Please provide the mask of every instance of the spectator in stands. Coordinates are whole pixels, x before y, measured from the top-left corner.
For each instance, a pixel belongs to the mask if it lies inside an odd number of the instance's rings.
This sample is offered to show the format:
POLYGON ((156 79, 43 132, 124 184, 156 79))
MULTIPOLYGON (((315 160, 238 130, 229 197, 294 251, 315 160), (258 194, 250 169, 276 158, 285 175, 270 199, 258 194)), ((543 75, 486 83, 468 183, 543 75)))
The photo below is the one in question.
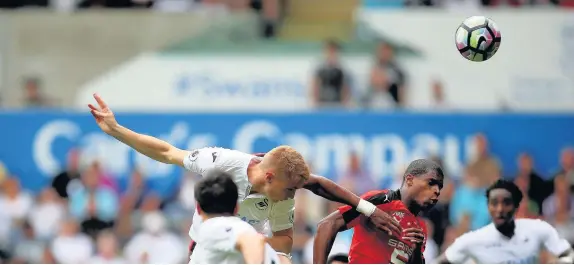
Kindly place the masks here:
POLYGON ((554 183, 545 180, 535 171, 534 167, 534 163, 532 158, 529 154, 525 153, 521 153, 518 158, 517 165, 518 163, 518 173, 516 177, 516 180, 523 184, 526 189, 525 189, 524 193, 534 202, 539 210, 538 215, 542 214, 542 204, 545 199, 552 193, 554 183))
POLYGON ((352 191, 357 194, 363 194, 373 189, 373 187, 377 187, 377 185, 373 179, 370 174, 363 169, 361 160, 359 156, 354 152, 352 152, 349 157, 349 164, 348 171, 339 176, 338 182, 348 188, 352 191))
POLYGON ((559 204, 562 202, 566 207, 570 209, 569 214, 570 218, 574 219, 574 207, 567 207, 570 205, 574 205, 574 198, 568 184, 568 178, 563 174, 557 176, 554 180, 554 193, 545 200, 543 204, 543 212, 545 219, 551 222, 556 216, 558 209, 559 204))
POLYGON ((69 200, 70 214, 75 218, 81 222, 82 230, 92 236, 95 236, 99 231, 112 226, 117 214, 119 201, 117 194, 110 189, 99 185, 99 175, 92 167, 82 173, 82 187, 70 194, 69 200))
POLYGON ((466 232, 471 230, 475 230, 482 227, 490 222, 490 218, 487 207, 487 201, 485 195, 485 191, 484 187, 480 185, 479 178, 472 176, 473 172, 468 170, 463 178, 463 182, 455 191, 450 204, 450 222, 460 232, 466 232))
POLYGON ((28 77, 24 79, 23 84, 25 100, 25 105, 28 107, 47 107, 51 105, 50 101, 42 92, 41 79, 34 77, 28 77))
POLYGON ((64 198, 68 198, 68 193, 69 185, 72 180, 78 180, 80 176, 79 171, 79 166, 80 154, 77 149, 72 149, 68 152, 67 159, 67 168, 54 177, 51 184, 60 197, 64 198))
POLYGON ((572 213, 574 206, 568 199, 563 197, 556 200, 556 212, 552 223, 555 227, 561 236, 570 242, 570 244, 574 245, 574 219, 572 213))
POLYGON ((0 211, 8 217, 14 221, 19 222, 23 221, 29 214, 34 202, 32 195, 29 193, 21 190, 20 183, 18 179, 14 178, 7 178, 2 184, 2 192, 0 196, 0 211))
POLYGON ((451 106, 446 98, 442 82, 438 80, 433 80, 431 84, 431 104, 430 109, 433 110, 448 110, 453 106, 451 106))
POLYGON ((33 207, 28 218, 37 238, 45 240, 50 239, 56 234, 61 223, 64 219, 66 214, 66 208, 56 192, 51 188, 46 188, 40 194, 36 203, 33 207))
POLYGON ((527 178, 515 178, 515 184, 517 185, 524 195, 518 209, 517 208, 516 217, 519 218, 537 218, 540 214, 541 210, 536 202, 532 200, 529 196, 528 192, 529 188, 529 182, 527 178))
POLYGON ((125 264, 127 263, 125 259, 119 255, 120 251, 117 239, 115 235, 112 231, 108 230, 104 230, 98 234, 97 241, 97 251, 96 255, 91 258, 88 262, 91 264, 125 264))
POLYGON ((36 236, 35 231, 29 222, 25 221, 22 225, 22 232, 15 242, 13 242, 14 248, 13 252, 12 263, 38 264, 43 262, 43 254, 46 248, 45 241, 39 240, 36 236))
POLYGON ((474 136, 475 153, 474 157, 468 166, 468 170, 470 174, 469 177, 477 178, 476 183, 479 187, 486 187, 500 178, 501 170, 500 164, 497 158, 489 152, 489 146, 488 141, 485 135, 481 133, 474 136))
POLYGON ((563 175, 568 179, 569 185, 574 191, 574 148, 570 147, 569 147, 562 150, 560 158, 560 170, 554 176, 563 175))
POLYGON ((143 230, 135 235, 127 244, 125 248, 125 255, 129 263, 173 264, 178 264, 183 262, 186 258, 187 252, 182 250, 186 249, 186 244, 176 235, 167 230, 167 221, 160 211, 145 214, 142 219, 143 230))
POLYGON ((293 240, 293 249, 292 254, 294 263, 299 263, 303 262, 303 252, 305 247, 309 240, 313 240, 313 226, 310 226, 307 221, 306 203, 309 199, 306 193, 299 193, 299 191, 296 195, 295 206, 294 224, 293 228, 294 232, 293 240))
POLYGON ((349 77, 347 72, 343 68, 340 61, 340 47, 339 43, 333 40, 328 40, 325 44, 324 49, 325 57, 324 62, 320 65, 316 71, 312 81, 312 92, 315 105, 321 107, 348 105, 350 102, 350 96, 349 77))
POLYGON ((380 43, 376 53, 375 64, 371 70, 370 81, 370 88, 365 98, 366 105, 370 108, 380 109, 381 108, 396 108, 404 107, 406 102, 405 98, 406 80, 405 70, 396 62, 394 55, 394 51, 393 47, 386 43, 380 43))
POLYGON ((71 264, 86 263, 92 255, 93 251, 93 243, 91 239, 84 234, 79 232, 78 225, 74 220, 70 219, 63 222, 60 229, 59 235, 52 241, 51 250, 52 254, 56 262, 62 264, 71 264))

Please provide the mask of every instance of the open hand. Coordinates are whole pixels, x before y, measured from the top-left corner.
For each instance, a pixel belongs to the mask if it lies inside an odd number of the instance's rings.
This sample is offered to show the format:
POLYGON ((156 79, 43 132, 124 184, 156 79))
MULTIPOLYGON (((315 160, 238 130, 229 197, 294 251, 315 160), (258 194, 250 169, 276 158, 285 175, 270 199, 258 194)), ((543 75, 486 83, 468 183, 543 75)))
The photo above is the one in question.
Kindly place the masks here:
POLYGON ((424 241, 425 237, 423 230, 419 228, 413 227, 411 227, 403 230, 403 234, 402 239, 408 241, 415 243, 417 245, 422 245, 424 241))
POLYGON ((118 124, 113 113, 106 103, 102 100, 100 96, 94 93, 94 97, 99 107, 96 107, 91 104, 87 104, 98 125, 104 133, 110 134, 118 125, 118 124))
POLYGON ((379 229, 385 231, 390 235, 397 235, 397 236, 401 235, 402 231, 400 225, 392 216, 378 208, 377 208, 369 218, 372 223, 379 229))

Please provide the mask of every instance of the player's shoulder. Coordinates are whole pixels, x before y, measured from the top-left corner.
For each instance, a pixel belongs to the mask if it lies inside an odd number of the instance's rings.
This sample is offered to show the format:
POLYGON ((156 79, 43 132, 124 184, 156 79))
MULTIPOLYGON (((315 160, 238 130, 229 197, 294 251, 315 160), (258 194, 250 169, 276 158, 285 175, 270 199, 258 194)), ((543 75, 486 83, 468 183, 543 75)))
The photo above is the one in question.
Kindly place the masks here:
POLYGON ((525 231, 529 231, 529 233, 539 233, 544 234, 551 230, 555 228, 546 221, 539 219, 520 218, 522 219, 516 219, 515 221, 517 229, 523 230, 525 231))
POLYGON ((471 231, 469 231, 460 236, 456 239, 457 242, 466 244, 472 242, 479 241, 483 239, 493 238, 497 233, 497 232, 492 223, 478 229, 471 231))
POLYGON ((366 200, 376 205, 385 204, 391 203, 391 202, 401 200, 399 191, 387 189, 382 189, 384 190, 374 190, 364 193, 361 197, 366 200))

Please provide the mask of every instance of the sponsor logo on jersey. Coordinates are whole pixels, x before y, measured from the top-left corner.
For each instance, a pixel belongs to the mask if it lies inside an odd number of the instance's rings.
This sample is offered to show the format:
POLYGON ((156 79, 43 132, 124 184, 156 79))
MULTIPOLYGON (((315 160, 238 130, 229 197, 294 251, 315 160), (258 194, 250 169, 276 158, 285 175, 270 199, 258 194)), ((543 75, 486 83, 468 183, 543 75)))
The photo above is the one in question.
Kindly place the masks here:
POLYGON ((194 150, 190 155, 189 157, 190 161, 193 161, 197 160, 197 159, 199 155, 199 150, 194 150))
POLYGON ((268 199, 262 199, 264 200, 255 203, 255 207, 259 210, 266 210, 268 206, 268 199))

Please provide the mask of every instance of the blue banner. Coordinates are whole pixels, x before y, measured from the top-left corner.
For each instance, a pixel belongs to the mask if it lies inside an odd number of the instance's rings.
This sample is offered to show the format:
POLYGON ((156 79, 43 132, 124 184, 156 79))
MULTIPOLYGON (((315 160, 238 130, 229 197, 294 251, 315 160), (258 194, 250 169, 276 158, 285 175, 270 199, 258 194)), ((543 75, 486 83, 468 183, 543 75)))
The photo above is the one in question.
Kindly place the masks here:
MULTIPOLYGON (((443 157, 448 173, 454 177, 459 177, 472 152, 471 139, 476 132, 483 132, 489 138, 491 151, 502 161, 505 176, 512 176, 516 170, 516 157, 521 151, 533 154, 538 171, 547 176, 558 168, 559 155, 562 148, 574 145, 574 115, 457 114, 373 113, 320 112, 316 113, 293 114, 117 114, 118 121, 125 126, 139 132, 159 137, 181 148, 190 149, 207 146, 220 146, 250 152, 263 152, 281 144, 291 145, 304 154, 309 160, 314 172, 335 178, 348 168, 350 152, 357 152, 363 159, 365 168, 381 183, 397 175, 410 160, 437 153, 443 157)), ((0 139, 1 143, 0 158, 12 173, 21 179, 24 187, 37 191, 50 182, 52 177, 63 168, 68 150, 76 146, 81 147, 83 161, 99 160, 112 175, 125 180, 135 165, 141 167, 154 188, 163 195, 168 195, 176 188, 182 172, 180 168, 155 162, 134 152, 129 148, 101 132, 89 114, 54 112, 12 112, 0 114, 0 139)))

